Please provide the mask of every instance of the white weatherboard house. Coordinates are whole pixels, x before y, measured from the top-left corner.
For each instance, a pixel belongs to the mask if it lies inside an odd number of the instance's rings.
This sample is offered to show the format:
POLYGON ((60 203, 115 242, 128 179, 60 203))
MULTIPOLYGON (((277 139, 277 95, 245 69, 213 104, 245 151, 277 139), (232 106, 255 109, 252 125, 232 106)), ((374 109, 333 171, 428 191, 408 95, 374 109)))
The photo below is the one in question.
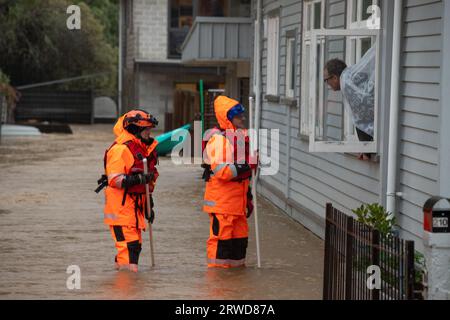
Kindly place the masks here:
MULTIPOLYGON (((380 203, 395 214, 399 225, 401 238, 415 241, 416 250, 426 252, 427 243, 424 239, 422 207, 427 199, 433 195, 450 196, 450 1, 428 0, 252 0, 255 33, 252 89, 256 99, 256 109, 260 106, 259 119, 254 120, 263 128, 280 129, 280 170, 275 176, 261 176, 258 191, 287 214, 297 220, 320 237, 324 236, 325 205, 329 201, 338 209, 349 214, 363 203, 380 203), (377 81, 375 91, 375 142, 366 144, 359 142, 341 94, 330 91, 323 79, 322 71, 326 61, 335 57, 345 60, 348 65, 355 64, 372 45, 377 49, 377 81), (361 152, 377 153, 371 161, 360 161, 356 155, 361 152), (374 15, 367 11, 371 5, 374 15)), ((439 275, 430 275, 429 281, 441 282, 441 297, 450 298, 450 257, 448 249, 443 257, 447 264, 439 275)), ((448 236, 440 240, 442 247, 450 247, 448 236)))

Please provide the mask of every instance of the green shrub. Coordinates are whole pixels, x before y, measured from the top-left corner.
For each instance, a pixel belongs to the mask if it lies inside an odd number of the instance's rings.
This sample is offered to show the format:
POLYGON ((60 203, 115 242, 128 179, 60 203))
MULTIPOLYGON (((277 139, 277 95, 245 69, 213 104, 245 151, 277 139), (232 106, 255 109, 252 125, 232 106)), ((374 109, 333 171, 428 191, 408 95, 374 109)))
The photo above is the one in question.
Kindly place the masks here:
MULTIPOLYGON (((396 226, 396 219, 382 206, 376 203, 372 204, 365 204, 351 211, 356 214, 358 221, 367 225, 379 231, 381 237, 386 237, 394 234, 394 229, 396 226)), ((416 250, 414 255, 415 267, 415 280, 416 286, 422 282, 422 278, 426 268, 424 255, 417 251, 416 250)), ((385 263, 395 267, 399 267, 395 261, 392 261, 391 257, 382 252, 380 255, 380 259, 385 263)), ((370 263, 369 259, 365 259, 368 261, 362 261, 361 265, 358 269, 364 270, 370 263)), ((382 274, 382 278, 388 283, 392 283, 394 279, 387 275, 382 274)))
POLYGON ((2 72, 1 68, 0 71, 0 84, 9 84, 10 80, 8 76, 2 72))
POLYGON ((384 207, 378 204, 374 203, 375 204, 365 204, 360 207, 351 211, 357 215, 357 221, 365 224, 379 231, 383 234, 392 234, 393 231, 396 224, 395 218, 391 217, 391 213, 385 210, 384 207))

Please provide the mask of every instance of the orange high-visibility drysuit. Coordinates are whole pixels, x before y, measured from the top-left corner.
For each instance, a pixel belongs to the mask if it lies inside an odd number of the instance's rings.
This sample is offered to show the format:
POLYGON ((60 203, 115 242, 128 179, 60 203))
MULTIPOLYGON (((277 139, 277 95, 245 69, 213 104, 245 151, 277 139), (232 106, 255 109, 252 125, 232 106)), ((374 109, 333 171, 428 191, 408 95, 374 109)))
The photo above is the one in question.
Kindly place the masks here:
MULTIPOLYGON (((204 152, 205 162, 209 164, 210 176, 207 178, 203 210, 210 215, 210 236, 207 242, 207 259, 208 267, 236 267, 245 265, 246 250, 248 242, 247 201, 249 190, 249 176, 252 170, 246 165, 236 163, 236 138, 231 135, 240 133, 247 134, 245 130, 237 130, 227 117, 228 111, 240 103, 225 96, 219 96, 214 103, 214 109, 220 128, 212 131, 204 152)), ((242 144, 243 140, 239 138, 237 143, 242 144)))
POLYGON ((149 145, 144 144, 140 139, 126 130, 123 125, 127 114, 119 118, 114 128, 114 132, 116 136, 115 142, 107 151, 105 155, 105 168, 108 184, 105 193, 104 223, 109 226, 118 251, 115 260, 119 266, 133 264, 138 264, 139 255, 142 248, 142 242, 141 231, 147 229, 146 214, 146 200, 145 193, 142 193, 142 189, 145 190, 145 185, 137 186, 134 188, 141 188, 138 193, 133 189, 127 189, 123 187, 122 183, 125 178, 133 175, 137 171, 142 172, 143 168, 142 161, 140 164, 140 169, 136 153, 148 158, 148 162, 149 172, 153 172, 153 181, 149 182, 149 189, 151 193, 154 188, 154 184, 158 176, 158 172, 155 166, 157 162, 157 155, 155 150, 157 143, 156 139, 149 145))

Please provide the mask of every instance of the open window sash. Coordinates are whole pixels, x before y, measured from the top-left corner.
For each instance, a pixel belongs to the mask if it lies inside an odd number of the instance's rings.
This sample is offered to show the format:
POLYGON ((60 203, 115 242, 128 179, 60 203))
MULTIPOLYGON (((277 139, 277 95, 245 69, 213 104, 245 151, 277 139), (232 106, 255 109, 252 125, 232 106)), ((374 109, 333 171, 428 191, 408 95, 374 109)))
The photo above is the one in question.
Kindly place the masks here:
MULTIPOLYGON (((327 37, 339 36, 342 37, 374 37, 375 41, 376 51, 374 101, 374 141, 369 142, 352 140, 334 141, 336 140, 325 141, 318 138, 318 134, 324 131, 322 126, 327 126, 326 121, 317 121, 317 112, 322 115, 324 111, 325 102, 319 106, 321 98, 317 96, 317 79, 322 79, 322 74, 318 74, 317 67, 318 63, 322 64, 326 61, 319 61, 316 50, 311 50, 310 60, 309 103, 309 152, 339 153, 378 153, 378 140, 379 96, 379 73, 380 41, 379 30, 365 29, 323 29, 321 30, 315 30, 311 31, 311 48, 317 48, 317 44, 327 37), (321 124, 322 128, 317 128, 317 123, 321 124)), ((325 55, 321 55, 321 59, 325 59, 325 55)))

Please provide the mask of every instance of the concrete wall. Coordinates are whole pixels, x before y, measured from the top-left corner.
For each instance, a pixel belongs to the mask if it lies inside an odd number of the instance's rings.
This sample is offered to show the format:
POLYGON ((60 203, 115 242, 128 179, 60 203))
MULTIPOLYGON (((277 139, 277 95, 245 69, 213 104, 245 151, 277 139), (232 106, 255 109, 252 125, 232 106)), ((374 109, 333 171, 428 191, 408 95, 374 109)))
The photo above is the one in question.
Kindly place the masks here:
POLYGON ((159 122, 158 128, 163 130, 165 125, 164 120, 164 116, 165 112, 173 112, 173 104, 174 82, 176 80, 176 76, 172 74, 148 72, 140 70, 138 74, 139 92, 139 107, 145 109, 157 118, 159 122))
POLYGON ((137 48, 136 58, 154 61, 162 61, 167 60, 168 40, 168 0, 134 0, 134 31, 136 36, 137 48))

